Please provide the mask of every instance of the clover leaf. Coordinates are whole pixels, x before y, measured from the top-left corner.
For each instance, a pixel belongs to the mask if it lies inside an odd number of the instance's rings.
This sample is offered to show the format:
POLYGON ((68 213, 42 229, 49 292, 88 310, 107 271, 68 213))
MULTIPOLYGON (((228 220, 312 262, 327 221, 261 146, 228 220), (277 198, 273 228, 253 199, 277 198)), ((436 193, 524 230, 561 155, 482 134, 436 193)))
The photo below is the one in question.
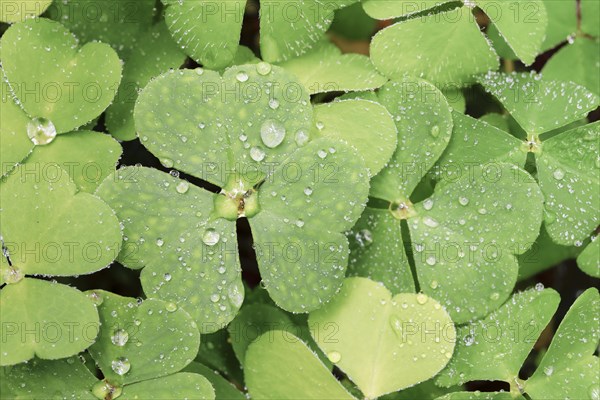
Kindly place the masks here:
MULTIPOLYGON (((173 37, 189 56, 207 68, 220 69, 230 66, 236 55, 240 38, 241 29, 246 2, 245 0, 195 1, 162 0, 165 6, 165 19, 173 37)), ((260 46, 262 57, 267 62, 280 62, 304 54, 322 38, 332 22, 334 11, 352 4, 358 0, 312 0, 300 2, 290 2, 283 0, 265 1, 260 10, 260 46)))
POLYGON ((494 26, 526 65, 532 64, 542 45, 548 21, 544 4, 541 0, 531 0, 514 3, 494 2, 487 0, 463 1, 464 7, 444 6, 446 2, 432 1, 422 2, 417 5, 377 0, 370 0, 364 3, 365 11, 375 18, 384 19, 395 17, 404 17, 397 23, 379 32, 374 38, 371 44, 371 55, 374 65, 385 75, 392 78, 398 78, 406 74, 427 79, 437 84, 459 83, 464 85, 470 83, 474 75, 494 69, 498 66, 498 58, 486 37, 482 37, 471 9, 477 6, 486 13, 494 26), (438 43, 445 43, 445 51, 439 51, 438 43), (427 14, 418 14, 429 9, 427 14), (412 14, 418 15, 411 19, 412 14))
MULTIPOLYGON (((422 202, 414 205, 412 201, 417 186, 444 151, 450 140, 453 123, 449 105, 439 91, 427 82, 406 78, 402 81, 384 85, 377 96, 395 118, 399 134, 399 145, 391 161, 372 181, 370 195, 375 200, 349 234, 351 241, 350 274, 368 277, 388 284, 393 293, 410 292, 415 291, 415 279, 425 294, 439 301, 445 306, 455 322, 459 323, 483 316, 503 303, 513 289, 518 273, 517 255, 525 252, 538 235, 542 214, 542 200, 539 188, 524 171, 502 164, 479 167, 483 162, 463 162, 441 179, 435 188, 433 195, 427 194, 422 202), (509 201, 499 201, 501 191, 510 187, 514 197, 509 201), (410 237, 402 233, 402 220, 407 220, 410 237), (498 236, 498 232, 512 232, 504 238, 498 236), (414 278, 410 265, 414 260, 416 272, 414 278)), ((466 149, 465 157, 472 153, 466 149)))
POLYGON ((10 326, 14 328, 0 356, 1 365, 9 365, 28 360, 34 356, 52 359, 70 356, 83 350, 93 343, 95 336, 92 329, 98 322, 98 315, 92 304, 77 290, 66 286, 30 278, 34 276, 69 276, 91 273, 106 267, 118 254, 122 240, 119 223, 113 211, 97 197, 86 193, 76 193, 75 185, 65 171, 58 167, 53 169, 54 175, 44 175, 26 164, 16 168, 0 184, 0 193, 2 225, 1 232, 4 253, 8 258, 2 265, 2 283, 9 283, 0 292, 0 299, 3 309, 1 316, 3 326, 10 326), (23 341, 24 329, 37 330, 39 334, 23 341), (55 336, 45 333, 51 328, 58 330, 55 336))
POLYGON ((335 91, 353 91, 377 89, 388 80, 375 70, 368 57, 358 54, 344 54, 333 44, 327 40, 317 43, 314 48, 305 54, 279 64, 283 68, 297 75, 310 94, 323 93, 335 91))
POLYGON ((262 335, 249 346, 246 353, 245 379, 251 398, 278 399, 287 398, 318 399, 355 399, 319 360, 301 340, 290 333, 285 331, 273 330, 262 335), (290 360, 294 360, 295 370, 293 375, 289 373, 290 360))
MULTIPOLYGON (((593 398, 600 383, 597 372, 600 365, 599 357, 593 355, 600 339, 600 331, 598 327, 598 310, 600 306, 600 298, 596 289, 592 288, 584 292, 574 303, 556 332, 550 347, 533 375, 526 380, 519 379, 519 370, 537 339, 557 308, 560 299, 557 293, 550 289, 531 290, 515 294, 507 303, 484 319, 459 328, 456 352, 448 366, 439 376, 437 382, 444 386, 476 380, 501 380, 511 384, 511 393, 520 394, 526 393, 532 399, 546 399, 551 397, 570 398, 593 398)), ((441 399, 468 398, 477 398, 453 394, 441 399)))
POLYGON ((241 392, 232 384, 216 372, 202 364, 196 362, 192 362, 186 367, 184 371, 196 373, 205 377, 211 384, 214 390, 216 399, 231 400, 242 400, 246 399, 245 395, 241 392))
POLYGON ((590 275, 594 277, 600 277, 600 254, 599 243, 596 236, 592 236, 592 241, 577 258, 577 263, 581 270, 590 275))
POLYGON ((326 353, 331 361, 344 371, 357 385, 367 398, 373 398, 417 384, 434 376, 448 363, 454 349, 455 329, 448 313, 434 300, 423 294, 403 293, 394 296, 382 285, 364 278, 348 278, 344 283, 341 291, 332 301, 322 308, 310 314, 309 324, 315 327, 313 335, 318 344, 326 353), (328 324, 336 327, 335 340, 329 340, 327 334, 328 324))
POLYGON ((96 118, 112 102, 115 87, 119 84, 121 68, 117 55, 106 45, 99 43, 90 43, 78 49, 76 38, 58 23, 43 18, 13 25, 2 37, 3 76, 2 89, 2 117, 0 162, 3 166, 2 174, 9 172, 13 167, 27 158, 28 164, 36 166, 58 164, 68 172, 80 189, 90 192, 112 171, 122 152, 117 142, 104 135, 87 132, 70 132, 96 118))
POLYGON ((545 139, 547 132, 564 126, 580 119, 599 105, 599 99, 584 88, 574 84, 542 80, 538 76, 526 74, 503 75, 492 73, 481 79, 484 87, 497 97, 526 132, 527 139, 522 141, 507 133, 489 125, 455 113, 455 133, 446 152, 440 161, 441 165, 469 162, 488 162, 493 159, 524 165, 527 152, 535 154, 538 181, 545 198, 545 214, 544 218, 549 235, 557 244, 581 246, 584 239, 599 225, 598 212, 600 181, 598 174, 598 138, 600 134, 600 123, 594 123, 578 127, 545 139), (553 102, 543 109, 535 103, 542 98, 552 98, 553 102), (463 151, 465 144, 472 148, 470 152, 463 151))

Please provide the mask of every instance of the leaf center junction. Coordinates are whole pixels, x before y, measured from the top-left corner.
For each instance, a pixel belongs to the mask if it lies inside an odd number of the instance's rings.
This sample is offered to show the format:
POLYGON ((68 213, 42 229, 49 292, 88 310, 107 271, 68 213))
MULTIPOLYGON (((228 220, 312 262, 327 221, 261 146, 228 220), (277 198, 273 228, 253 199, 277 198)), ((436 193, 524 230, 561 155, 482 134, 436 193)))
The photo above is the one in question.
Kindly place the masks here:
POLYGON ((242 217, 251 218, 259 212, 260 208, 258 202, 258 190, 253 187, 248 188, 242 181, 235 181, 223 188, 219 194, 215 199, 215 210, 220 217, 233 221, 242 217))

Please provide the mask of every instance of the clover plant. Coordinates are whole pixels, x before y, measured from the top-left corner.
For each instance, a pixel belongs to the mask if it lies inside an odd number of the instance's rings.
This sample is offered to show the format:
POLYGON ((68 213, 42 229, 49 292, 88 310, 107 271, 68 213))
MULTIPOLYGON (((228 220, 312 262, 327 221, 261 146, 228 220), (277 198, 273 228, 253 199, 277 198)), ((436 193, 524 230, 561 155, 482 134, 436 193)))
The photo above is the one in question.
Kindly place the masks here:
POLYGON ((600 233, 599 10, 597 0, 419 0, 138 0, 3 0, 0 4, 0 246, 0 399, 256 399, 509 400, 600 399, 600 296, 597 289, 600 273, 600 233))

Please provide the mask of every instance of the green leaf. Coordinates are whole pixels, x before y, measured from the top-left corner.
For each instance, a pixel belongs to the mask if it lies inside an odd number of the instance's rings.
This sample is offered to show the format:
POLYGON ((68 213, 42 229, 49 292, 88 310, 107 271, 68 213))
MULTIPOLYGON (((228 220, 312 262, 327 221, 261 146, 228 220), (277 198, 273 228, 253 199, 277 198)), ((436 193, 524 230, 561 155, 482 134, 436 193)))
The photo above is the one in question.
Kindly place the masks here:
POLYGON ((545 219, 548 232, 550 236, 556 243, 566 245, 580 244, 584 239, 600 225, 600 162, 598 158, 600 138, 600 122, 596 122, 560 134, 542 142, 542 151, 536 158, 538 169, 538 179, 545 198, 545 219))
POLYGON ((509 392, 481 392, 478 391, 474 392, 458 392, 447 394, 435 400, 516 400, 526 399, 519 395, 517 397, 513 397, 513 393, 509 392))
POLYGON ((417 274, 423 292, 439 301, 445 306, 456 323, 463 323, 475 318, 483 317, 502 304, 512 291, 518 274, 518 264, 515 255, 525 252, 538 235, 542 219, 543 198, 540 189, 527 173, 515 166, 501 163, 492 163, 483 167, 467 165, 455 171, 455 175, 445 178, 437 184, 433 196, 414 207, 415 217, 408 219, 417 274), (505 197, 506 192, 511 192, 510 198, 505 197))
POLYGON ((45 359, 59 359, 77 354, 93 344, 98 332, 98 314, 93 304, 84 294, 73 288, 64 285, 36 279, 24 278, 21 282, 6 285, 0 292, 0 321, 2 326, 3 342, 0 354, 0 365, 4 366, 24 362, 36 356, 45 359))
POLYGON ((136 138, 136 132, 133 117, 133 111, 139 90, 145 86, 153 77, 170 69, 179 67, 185 60, 185 56, 175 44, 168 31, 165 24, 162 22, 151 27, 148 32, 141 33, 139 42, 128 55, 123 71, 123 78, 114 102, 106 111, 106 125, 111 134, 119 140, 132 140, 136 138))
POLYGON ((108 45, 96 42, 79 47, 76 37, 59 23, 44 19, 35 19, 13 25, 2 35, 2 64, 8 83, 28 115, 33 118, 45 118, 53 124, 57 133, 67 132, 85 124, 95 118, 109 106, 113 99, 121 79, 121 63, 117 55, 108 45))
POLYGON ((498 68, 498 58, 491 46, 482 35, 469 9, 463 7, 452 11, 402 21, 379 32, 373 39, 371 46, 371 57, 376 68, 389 78, 400 78, 404 75, 410 75, 426 79, 438 85, 450 83, 454 85, 471 83, 474 75, 498 68), (448 43, 442 52, 439 47, 441 42, 448 43))
POLYGON ((581 0, 580 9, 581 7, 581 30, 585 33, 596 37, 600 36, 600 27, 598 23, 597 23, 600 18, 600 5, 597 1, 593 0, 581 0))
POLYGON ((401 233, 401 226, 399 222, 389 211, 367 207, 358 221, 349 234, 350 247, 351 251, 348 270, 348 275, 365 277, 383 283, 393 294, 400 293, 415 292, 415 285, 408 259, 406 255, 401 233))
POLYGON ((53 0, 17 0, 17 1, 4 2, 0 10, 0 21, 3 22, 10 23, 21 22, 40 15, 46 11, 51 4, 53 0))
POLYGON ((378 94, 379 100, 388 110, 394 118, 398 132, 398 146, 387 167, 378 174, 372 181, 371 196, 393 202, 398 202, 407 200, 422 178, 438 159, 450 141, 452 129, 451 109, 443 94, 431 84, 422 80, 413 78, 405 78, 398 81, 388 83, 381 88, 378 94))
POLYGON ((4 72, 0 67, 0 86, 2 106, 0 109, 0 118, 3 122, 0 125, 0 165, 2 169, 0 172, 0 176, 3 176, 11 170, 27 156, 34 148, 34 144, 25 133, 30 119, 15 100, 14 96, 5 79, 4 72))
POLYGON ((503 74, 495 72, 491 72, 478 79, 485 89, 500 101, 511 115, 528 134, 539 135, 554 129, 559 128, 584 117, 591 111, 598 107, 600 101, 598 97, 583 87, 570 82, 549 81, 534 73, 521 73, 503 74))
POLYGON ((310 94, 344 91, 369 90, 379 88, 388 80, 376 71, 368 57, 358 54, 343 54, 335 45, 328 41, 322 41, 306 54, 281 63, 279 65, 297 76, 302 84, 307 88, 310 94))
MULTIPOLYGON (((196 361, 220 373, 228 380, 232 382, 237 382, 241 384, 243 381, 243 376, 240 364, 234 352, 229 334, 226 327, 210 334, 203 334, 199 351, 197 356, 196 361)), ((192 363, 185 369, 196 372, 190 367, 197 363, 192 363)))
POLYGON ((544 79, 557 80, 561 80, 566 78, 570 81, 584 87, 596 95, 600 95, 600 42, 598 39, 576 38, 572 44, 568 44, 552 57, 544 67, 543 72, 544 79))
POLYGON ((370 40, 377 27, 377 21, 368 16, 363 9, 361 2, 358 2, 350 6, 336 11, 335 13, 334 20, 331 26, 330 31, 342 37, 352 40, 370 40))
POLYGON ((94 192, 98 185, 109 175, 113 172, 122 152, 120 144, 109 136, 98 132, 86 131, 78 131, 58 136, 51 145, 37 147, 25 162, 29 169, 36 165, 45 166, 58 165, 66 171, 80 190, 86 192, 94 192))
POLYGON ((187 312, 173 304, 153 299, 144 300, 140 305, 134 298, 123 297, 104 291, 92 291, 87 294, 97 305, 101 324, 98 339, 88 350, 103 373, 105 378, 113 384, 127 384, 165 376, 179 371, 192 361, 200 344, 200 336, 196 324, 187 312))
POLYGON ((382 285, 364 278, 347 278, 340 292, 329 304, 310 314, 309 324, 316 327, 313 336, 319 345, 333 362, 349 376, 367 398, 375 398, 388 393, 409 387, 433 377, 447 364, 452 355, 456 334, 453 323, 448 314, 439 303, 423 294, 405 293, 394 296, 382 285), (337 332, 335 341, 329 340, 323 335, 326 324, 335 324, 337 332))
POLYGON ((271 169, 299 147, 296 138, 302 136, 302 146, 308 140, 312 122, 312 109, 309 103, 309 96, 291 74, 280 68, 264 64, 237 66, 227 70, 222 78, 214 71, 190 70, 167 73, 152 81, 140 94, 135 110, 136 127, 144 145, 168 166, 175 166, 181 170, 223 187, 234 174, 228 171, 235 170, 245 181, 259 181, 264 175, 256 174, 256 169, 271 169), (269 141, 269 147, 261 138, 263 131, 267 134, 284 132, 283 140, 276 146, 269 141), (189 109, 196 110, 191 116, 189 109))
POLYGON ((202 375, 210 382, 214 389, 215 397, 220 400, 245 400, 246 398, 244 394, 237 389, 237 388, 215 371, 197 362, 192 362, 183 370, 185 371, 197 373, 202 375))
POLYGON ((215 392, 210 382, 202 375, 191 373, 178 373, 166 377, 140 382, 125 386, 122 393, 123 399, 144 399, 171 400, 175 398, 194 400, 215 400, 215 392))
POLYGON ((86 400, 97 400, 90 390, 97 380, 77 357, 70 358, 53 361, 48 361, 36 359, 13 367, 0 370, 0 374, 2 385, 2 395, 6 398, 28 400, 44 399, 54 396, 58 398, 68 398, 86 400))
POLYGON ((192 314, 202 333, 214 332, 232 320, 242 303, 243 295, 234 222, 212 216, 215 195, 172 176, 153 169, 140 167, 128 167, 119 170, 99 187, 97 194, 113 207, 124 226, 125 244, 117 260, 131 268, 144 268, 141 278, 145 293, 150 297, 176 303, 192 314))
POLYGON ((592 237, 591 243, 587 245, 583 252, 579 256, 577 259, 577 263, 580 269, 589 275, 598 278, 600 277, 600 242, 596 237, 592 237))
POLYGON ((580 399, 589 398, 593 399, 600 388, 600 377, 597 372, 600 368, 600 359, 594 355, 600 340, 600 326, 599 322, 600 306, 600 297, 596 288, 590 288, 578 297, 565 316, 554 336, 553 340, 536 371, 526 382, 525 389, 532 399, 565 398, 580 399))
POLYGON ((577 2, 574 0, 561 1, 549 0, 543 0, 545 5, 548 17, 548 26, 546 32, 546 37, 542 46, 542 50, 545 51, 550 49, 562 42, 566 41, 568 37, 576 33, 577 27, 577 2))
POLYGON ((102 200, 88 193, 76 193, 76 187, 67 173, 56 164, 36 164, 32 165, 26 164, 18 167, 0 183, 0 194, 3 242, 7 250, 13 269, 28 275, 69 276, 90 273, 104 268, 113 261, 120 248, 122 239, 119 223, 114 213, 102 200))
POLYGON ((412 15, 424 11, 432 9, 442 4, 450 2, 452 0, 425 0, 418 2, 397 1, 383 0, 364 0, 362 4, 366 13, 373 18, 383 20, 412 15))
POLYGON ((170 32, 173 37, 189 56, 207 68, 214 69, 219 69, 229 66, 234 59, 238 48, 246 0, 186 0, 182 1, 170 0, 162 0, 166 7, 165 12, 165 19, 170 32))
POLYGON ((530 0, 514 2, 500 2, 493 0, 475 0, 475 3, 486 12, 487 15, 498 30, 500 34, 515 53, 526 65, 530 65, 535 61, 535 57, 540 53, 542 43, 545 38, 546 28, 548 24, 548 18, 544 4, 542 0, 530 0))
POLYGON ((519 371, 525 360, 539 336, 550 320, 557 308, 560 300, 558 293, 551 289, 546 289, 541 291, 533 290, 517 293, 501 307, 483 319, 458 328, 455 354, 447 367, 438 377, 437 383, 444 387, 476 380, 502 380, 512 384, 518 376, 519 371))
POLYGON ((398 132, 391 115, 383 106, 375 102, 364 100, 344 100, 320 105, 314 108, 314 117, 317 122, 318 135, 337 138, 345 142, 356 149, 358 153, 362 156, 371 175, 379 173, 390 159, 396 148, 398 132))
POLYGON ((275 330, 262 335, 249 346, 246 354, 245 377, 251 398, 262 399, 299 399, 330 400, 354 399, 302 341, 289 333, 275 330), (294 365, 294 373, 290 374, 289 366, 292 361, 294 365))
POLYGON ((452 108, 456 111, 462 113, 466 113, 466 99, 464 94, 461 89, 450 87, 442 88, 442 92, 444 96, 452 108))
POLYGON ((368 191, 368 174, 360 157, 349 146, 329 138, 321 138, 311 142, 288 158, 260 188, 259 196, 260 212, 249 220, 251 226, 263 283, 272 298, 280 307, 293 312, 307 312, 319 307, 333 296, 341 284, 347 263, 348 243, 342 232, 350 229, 361 213, 366 203, 368 191), (326 214, 322 213, 323 208, 330 211, 326 214), (295 173, 289 172, 293 165, 295 173))

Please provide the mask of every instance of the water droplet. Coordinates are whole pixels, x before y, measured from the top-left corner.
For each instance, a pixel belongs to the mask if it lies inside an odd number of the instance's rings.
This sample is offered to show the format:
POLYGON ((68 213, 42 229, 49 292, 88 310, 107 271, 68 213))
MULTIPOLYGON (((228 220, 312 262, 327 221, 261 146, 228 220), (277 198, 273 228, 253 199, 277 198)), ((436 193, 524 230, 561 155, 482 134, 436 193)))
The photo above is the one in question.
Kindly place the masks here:
POLYGON ((310 137, 307 131, 301 129, 296 132, 295 137, 295 141, 297 145, 297 146, 301 147, 303 146, 309 141, 310 137))
POLYGON ((535 286, 535 290, 540 291, 542 291, 544 288, 544 284, 542 283, 537 283, 535 286))
POLYGON ((199 123, 198 126, 199 129, 204 129, 206 127, 205 123, 199 123))
POLYGON ((176 191, 181 194, 185 194, 188 191, 189 187, 189 183, 186 181, 181 181, 176 187, 176 191))
POLYGON ((433 228, 435 228, 440 225, 439 224, 437 221, 430 217, 427 217, 423 218, 423 223, 427 226, 433 228))
POLYGON ((322 159, 326 158, 327 156, 327 152, 323 150, 319 150, 317 153, 318 157, 322 159))
POLYGON ((591 385, 588 390, 589 396, 591 400, 600 400, 600 387, 597 385, 591 385))
POLYGON ((483 215, 487 214, 487 210, 484 208, 480 208, 479 210, 478 208, 478 213, 482 215, 483 215))
POLYGON ((274 148, 280 145, 283 141, 285 137, 286 133, 285 127, 280 122, 273 120, 266 120, 261 127, 261 138, 266 147, 274 148))
POLYGON ((323 122, 319 121, 316 124, 317 129, 319 130, 323 130, 325 126, 323 122))
POLYGON ((175 303, 171 302, 168 302, 165 307, 165 309, 169 312, 175 312, 178 308, 178 307, 175 303))
POLYGON ((270 101, 269 99, 269 107, 274 110, 278 109, 280 105, 279 101, 275 99, 271 99, 270 101))
POLYGON ((425 210, 430 210, 434 207, 433 206, 434 203, 432 199, 427 199, 423 202, 423 206, 425 210))
POLYGON ((493 292, 492 294, 491 292, 490 299, 493 300, 498 300, 500 296, 501 295, 497 292, 493 292))
POLYGON ((56 129, 53 123, 49 120, 45 118, 34 118, 28 122, 27 127, 27 133, 31 141, 36 145, 47 145, 53 141, 57 134, 56 129))
POLYGON ((202 237, 202 240, 205 245, 209 246, 213 246, 217 244, 219 242, 220 238, 220 234, 215 230, 211 228, 207 229, 206 229, 202 237))
POLYGON ((214 303, 218 302, 220 299, 220 295, 215 293, 210 296, 210 300, 214 303))
POLYGON ((310 196, 313 192, 313 189, 309 187, 308 187, 304 189, 304 193, 306 196, 310 196))
POLYGON ((438 281, 434 280, 430 282, 430 286, 432 289, 436 289, 439 285, 438 281))
POLYGON ((468 335, 464 337, 463 341, 465 345, 465 346, 469 347, 473 345, 475 341, 475 339, 473 335, 468 335))
POLYGON ((13 284, 21 281, 24 277, 24 275, 22 271, 18 268, 11 266, 5 271, 4 270, 4 275, 3 277, 5 282, 9 284, 13 284))
POLYGON ((236 74, 236 80, 243 83, 244 82, 248 81, 249 77, 247 73, 243 71, 240 72, 236 74))
POLYGON ((428 300, 428 298, 425 294, 421 293, 419 293, 416 298, 418 303, 422 305, 426 304, 428 300))
POLYGON ((296 226, 300 228, 304 226, 304 224, 305 224, 303 220, 297 220, 296 222, 296 226))
POLYGON ((164 158, 160 160, 161 164, 166 168, 172 168, 174 165, 174 163, 172 159, 166 158, 164 158))
POLYGON ((546 376, 550 376, 552 375, 554 370, 552 366, 546 366, 543 371, 546 376))
POLYGON ((167 283, 168 282, 172 280, 172 275, 169 273, 165 273, 164 275, 164 279, 167 283))
POLYGON ((425 261, 427 265, 434 266, 436 263, 436 258, 433 256, 428 256, 425 261))
POLYGON ((122 347, 123 346, 127 343, 129 339, 129 335, 127 331, 123 329, 118 329, 113 332, 113 334, 111 337, 111 341, 114 345, 122 347))
POLYGON ((564 171, 560 169, 556 169, 553 173, 553 177, 557 180, 561 180, 565 177, 565 173, 564 171))
POLYGON ((268 63, 265 62, 261 62, 256 65, 256 69, 257 73, 264 76, 269 74, 272 70, 272 66, 268 63))
POLYGON ((465 197, 459 197, 459 204, 462 204, 460 205, 465 206, 469 204, 469 199, 465 197))
POLYGON ((114 372, 121 376, 126 374, 130 369, 131 365, 128 359, 124 357, 120 357, 115 360, 112 361, 111 366, 114 372))
POLYGON ((92 292, 88 294, 88 296, 93 303, 97 306, 102 304, 103 302, 103 298, 101 294, 95 291, 92 292))
POLYGON ((263 149, 259 147, 252 147, 250 151, 250 156, 254 161, 259 162, 263 160, 264 160, 266 154, 265 153, 263 149))
POLYGON ((340 362, 342 357, 340 353, 336 351, 332 351, 327 354, 328 359, 333 363, 338 363, 340 362))
POLYGON ((156 243, 156 244, 158 247, 162 247, 164 244, 164 240, 160 238, 157 238, 156 243))
POLYGON ((434 125, 431 129, 430 132, 433 137, 436 138, 439 136, 440 130, 439 126, 438 125, 434 125))
POLYGON ((200 76, 201 75, 203 75, 204 71, 204 69, 200 67, 199 67, 195 69, 196 74, 200 76))

